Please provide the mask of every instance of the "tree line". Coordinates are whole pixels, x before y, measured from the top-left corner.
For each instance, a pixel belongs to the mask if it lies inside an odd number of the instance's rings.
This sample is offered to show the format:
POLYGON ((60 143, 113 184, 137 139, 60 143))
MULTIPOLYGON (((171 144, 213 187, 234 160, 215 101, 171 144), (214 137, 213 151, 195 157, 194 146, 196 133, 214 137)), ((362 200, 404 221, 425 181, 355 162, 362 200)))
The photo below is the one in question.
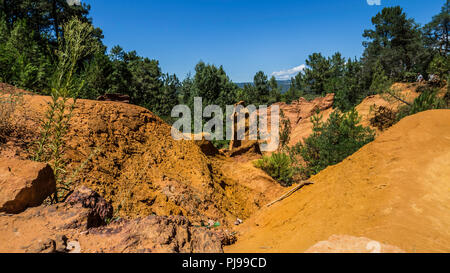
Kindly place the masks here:
MULTIPOLYGON (((174 74, 164 73, 157 60, 141 56, 134 51, 127 52, 119 46, 108 49, 103 43, 103 34, 101 28, 94 28, 91 38, 97 42, 96 50, 78 62, 76 69, 76 79, 84 84, 78 95, 80 98, 93 99, 107 93, 119 93, 129 95, 132 103, 145 107, 169 121, 172 107, 178 104, 192 105, 194 97, 201 96, 205 104, 228 105, 241 101, 251 104, 260 105, 283 101, 289 103, 302 96, 307 97, 323 96, 329 93, 336 93, 335 107, 342 111, 348 111, 358 104, 366 96, 380 92, 391 81, 414 81, 419 72, 425 77, 432 73, 446 79, 449 72, 449 44, 448 31, 450 27, 449 1, 446 0, 440 13, 433 17, 431 22, 421 27, 414 19, 408 17, 401 7, 386 7, 372 19, 373 28, 363 31, 365 53, 359 58, 346 58, 338 52, 331 56, 325 56, 320 53, 312 53, 305 62, 307 68, 291 79, 291 86, 287 92, 283 94, 274 77, 269 78, 264 72, 260 71, 255 74, 253 83, 240 88, 230 79, 222 67, 200 61, 196 66, 194 75, 189 75, 182 81, 174 74)), ((85 23, 92 24, 92 20, 89 16, 90 6, 85 4, 77 5, 70 5, 64 0, 0 0, 0 81, 43 94, 50 94, 50 86, 54 78, 57 62, 58 41, 64 38, 64 24, 74 17, 85 23)))

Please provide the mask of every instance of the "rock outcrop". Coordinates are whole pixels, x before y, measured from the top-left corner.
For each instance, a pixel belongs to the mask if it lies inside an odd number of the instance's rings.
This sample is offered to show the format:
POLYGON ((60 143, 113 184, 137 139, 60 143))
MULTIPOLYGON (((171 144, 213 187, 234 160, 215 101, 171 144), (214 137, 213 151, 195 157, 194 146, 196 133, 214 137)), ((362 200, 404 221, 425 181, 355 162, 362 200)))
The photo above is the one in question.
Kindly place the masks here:
POLYGON ((161 217, 163 216, 150 216, 145 218, 115 223, 106 227, 90 230, 88 234, 80 236, 76 240, 79 242, 83 252, 129 253, 219 253, 223 252, 222 245, 224 236, 222 231, 209 230, 203 227, 194 227, 186 218, 179 216, 161 217))
MULTIPOLYGON (((310 118, 316 114, 322 115, 324 120, 328 119, 329 116, 333 110, 334 98, 336 94, 328 94, 324 97, 317 98, 313 100, 309 101, 303 98, 296 101, 294 101, 290 104, 282 103, 277 103, 277 104, 284 115, 290 122, 291 128, 291 132, 289 145, 292 146, 302 141, 312 133, 313 125, 310 118)), ((270 114, 270 107, 268 111, 270 114)))
POLYGON ((23 160, 0 158, 0 212, 10 213, 12 214, 19 213, 30 207, 35 207, 41 205, 44 200, 56 191, 56 185, 54 175, 50 166, 46 164, 23 160))
POLYGON ((66 203, 72 206, 79 206, 83 208, 90 209, 90 213, 88 219, 89 220, 88 227, 97 227, 102 225, 111 220, 113 216, 113 206, 97 193, 90 189, 84 186, 80 186, 67 198, 66 203))
POLYGON ((233 237, 225 231, 193 226, 189 220, 181 216, 152 216, 131 220, 121 220, 113 221, 108 225, 98 220, 110 214, 110 206, 96 193, 87 188, 81 188, 72 194, 66 202, 62 204, 31 208, 20 214, 14 215, 0 214, 0 253, 10 252, 17 253, 56 253, 61 252, 104 253, 218 253, 223 252, 222 246, 234 242, 233 237))

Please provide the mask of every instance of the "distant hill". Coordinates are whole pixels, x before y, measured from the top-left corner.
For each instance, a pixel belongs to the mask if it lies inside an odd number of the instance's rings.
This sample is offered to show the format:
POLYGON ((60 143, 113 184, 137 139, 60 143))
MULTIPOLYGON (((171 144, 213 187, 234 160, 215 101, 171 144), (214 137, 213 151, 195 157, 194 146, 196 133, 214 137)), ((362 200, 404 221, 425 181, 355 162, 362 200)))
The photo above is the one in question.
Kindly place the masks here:
MULTIPOLYGON (((289 80, 280 80, 278 81, 277 81, 279 86, 281 87, 281 93, 285 93, 290 87, 291 81, 289 80)), ((241 83, 237 83, 235 84, 239 86, 239 88, 243 88, 245 86, 243 85, 249 84, 253 85, 253 83, 251 82, 243 82, 241 83)))

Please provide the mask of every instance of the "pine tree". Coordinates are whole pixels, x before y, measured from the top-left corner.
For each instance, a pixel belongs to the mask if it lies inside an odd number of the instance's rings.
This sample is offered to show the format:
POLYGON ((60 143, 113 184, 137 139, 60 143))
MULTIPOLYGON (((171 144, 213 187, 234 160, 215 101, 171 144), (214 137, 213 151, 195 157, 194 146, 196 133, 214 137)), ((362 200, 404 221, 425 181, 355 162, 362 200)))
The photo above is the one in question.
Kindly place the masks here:
POLYGON ((268 102, 270 104, 277 102, 279 102, 281 99, 281 93, 280 88, 276 79, 273 75, 269 81, 270 91, 268 102))
POLYGON ((450 49, 449 39, 450 21, 450 0, 447 0, 442 8, 441 13, 433 17, 431 22, 424 27, 424 34, 425 32, 427 46, 434 49, 438 49, 440 55, 444 56, 448 56, 450 49))
POLYGON ((381 66, 381 61, 378 61, 375 65, 372 82, 370 89, 370 93, 373 94, 377 94, 386 92, 389 87, 390 87, 391 83, 389 79, 386 75, 382 65, 381 66))
POLYGON ((373 72, 376 62, 380 60, 384 70, 386 71, 386 75, 396 80, 402 80, 406 72, 414 72, 416 66, 420 63, 424 53, 424 48, 422 36, 420 29, 413 19, 408 18, 400 6, 385 8, 372 19, 374 29, 364 31, 363 37, 370 40, 363 43, 366 48, 363 57, 366 67, 366 73, 369 73, 369 78, 372 78, 373 72))

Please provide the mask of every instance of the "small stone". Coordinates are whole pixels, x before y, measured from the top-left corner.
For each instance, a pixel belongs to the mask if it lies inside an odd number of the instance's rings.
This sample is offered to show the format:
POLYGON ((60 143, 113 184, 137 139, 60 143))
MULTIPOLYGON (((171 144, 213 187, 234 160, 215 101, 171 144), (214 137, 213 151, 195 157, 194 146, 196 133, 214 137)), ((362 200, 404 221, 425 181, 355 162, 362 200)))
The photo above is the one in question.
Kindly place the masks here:
POLYGON ((79 242, 75 241, 72 241, 68 243, 67 246, 66 250, 70 253, 81 253, 81 247, 79 242))

